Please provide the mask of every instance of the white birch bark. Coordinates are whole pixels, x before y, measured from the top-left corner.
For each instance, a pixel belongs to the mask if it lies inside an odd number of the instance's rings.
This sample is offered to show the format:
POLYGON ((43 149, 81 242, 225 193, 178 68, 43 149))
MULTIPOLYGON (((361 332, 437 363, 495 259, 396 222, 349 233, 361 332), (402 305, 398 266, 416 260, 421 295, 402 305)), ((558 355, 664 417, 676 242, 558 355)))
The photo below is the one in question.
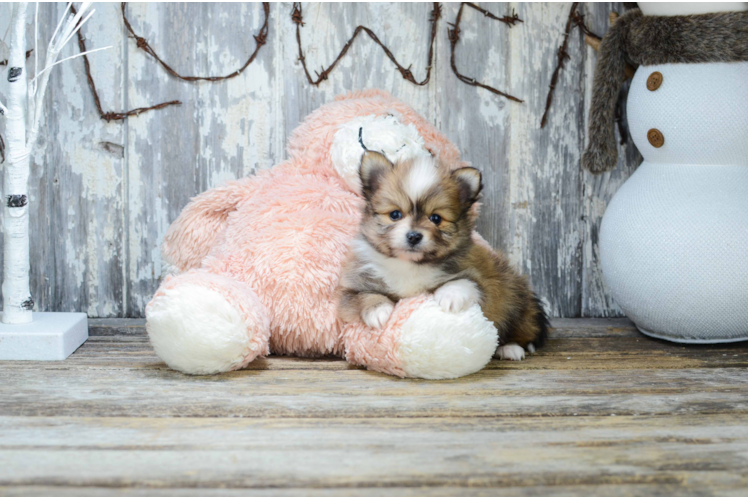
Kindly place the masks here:
MULTIPOLYGON (((4 219, 3 225, 4 241, 3 309, 2 322, 12 324, 28 323, 32 321, 33 300, 30 295, 29 282, 29 204, 28 196, 29 157, 37 138, 45 94, 51 68, 60 62, 110 47, 88 51, 57 61, 60 52, 87 20, 93 15, 94 11, 86 14, 91 2, 83 2, 74 16, 71 12, 71 4, 69 3, 48 45, 44 69, 35 74, 30 81, 26 71, 25 36, 28 2, 19 2, 12 5, 10 49, 7 68, 8 88, 8 105, 0 107, 6 118, 6 135, 7 139, 5 172, 3 185, 4 219)), ((36 64, 38 57, 37 20, 35 17, 35 73, 38 69, 36 64)))
POLYGON ((29 288, 29 211, 28 202, 29 152, 26 139, 27 84, 25 48, 26 44, 25 35, 28 3, 13 3, 12 8, 10 50, 5 77, 8 79, 8 92, 5 116, 6 122, 6 163, 4 171, 3 190, 4 219, 3 224, 4 241, 3 308, 2 323, 18 324, 31 322, 33 304, 29 288))

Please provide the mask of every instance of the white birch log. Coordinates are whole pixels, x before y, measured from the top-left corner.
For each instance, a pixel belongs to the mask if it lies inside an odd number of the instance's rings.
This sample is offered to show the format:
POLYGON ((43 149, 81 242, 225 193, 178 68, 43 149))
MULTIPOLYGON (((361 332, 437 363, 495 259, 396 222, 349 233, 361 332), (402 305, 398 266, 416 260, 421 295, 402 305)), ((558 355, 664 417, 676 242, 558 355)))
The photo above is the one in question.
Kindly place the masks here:
MULTIPOLYGON (((27 190, 29 173, 29 157, 38 135, 44 98, 51 68, 58 63, 57 59, 62 49, 95 11, 86 12, 92 2, 83 2, 75 15, 71 13, 71 3, 69 3, 52 36, 47 49, 45 65, 30 81, 26 71, 25 34, 28 2, 19 2, 12 5, 10 51, 7 68, 9 87, 7 107, 0 107, 6 116, 7 153, 4 180, 4 271, 2 288, 4 300, 2 322, 10 324, 28 323, 32 321, 33 300, 29 288, 29 203, 27 190)), ((38 57, 37 20, 35 17, 35 71, 39 71, 36 62, 38 57)), ((64 60, 104 49, 97 49, 72 56, 64 60)))
POLYGON ((25 35, 28 3, 13 3, 12 9, 10 45, 6 76, 8 80, 7 110, 5 114, 6 122, 6 163, 4 171, 3 192, 4 218, 3 225, 4 241, 3 308, 2 323, 18 324, 31 322, 33 303, 29 288, 29 212, 28 201, 29 151, 26 139, 27 83, 25 48, 25 35))

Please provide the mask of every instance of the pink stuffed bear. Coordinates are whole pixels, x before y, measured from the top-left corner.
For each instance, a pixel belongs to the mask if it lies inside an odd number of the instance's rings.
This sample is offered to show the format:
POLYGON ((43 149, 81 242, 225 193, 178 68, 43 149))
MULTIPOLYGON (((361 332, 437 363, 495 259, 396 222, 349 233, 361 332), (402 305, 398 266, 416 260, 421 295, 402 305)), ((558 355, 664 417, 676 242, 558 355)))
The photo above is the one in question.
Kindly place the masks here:
POLYGON ((146 309, 147 330, 157 355, 172 368, 190 374, 208 374, 240 369, 268 353, 313 357, 336 354, 352 363, 397 376, 434 379, 455 378, 483 369, 496 350, 498 339, 496 327, 484 317, 478 305, 456 314, 443 311, 429 295, 400 301, 384 329, 375 331, 362 323, 344 324, 337 318, 334 294, 349 242, 357 232, 363 201, 358 170, 363 150, 358 134, 368 149, 381 151, 393 162, 426 150, 457 167, 462 166, 457 148, 411 108, 382 91, 371 90, 342 96, 309 115, 293 134, 288 145, 289 160, 273 168, 208 191, 194 198, 170 227, 162 246, 162 254, 175 273, 165 279, 146 309))

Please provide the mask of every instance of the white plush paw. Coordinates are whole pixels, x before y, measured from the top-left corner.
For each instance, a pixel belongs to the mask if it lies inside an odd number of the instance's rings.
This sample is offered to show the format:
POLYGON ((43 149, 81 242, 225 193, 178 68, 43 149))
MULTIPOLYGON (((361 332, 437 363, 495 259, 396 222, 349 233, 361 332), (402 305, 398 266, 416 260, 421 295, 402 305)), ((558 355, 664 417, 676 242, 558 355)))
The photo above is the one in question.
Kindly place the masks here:
POLYGON ((484 367, 495 353, 498 341, 498 334, 493 322, 486 319, 479 307, 472 307, 460 313, 445 312, 434 300, 427 300, 414 311, 402 326, 399 345, 395 359, 399 359, 407 376, 429 379, 448 379, 460 377, 476 372, 484 367))
POLYGON ((445 312, 457 313, 466 310, 471 306, 479 302, 480 294, 477 287, 474 282, 466 279, 459 279, 445 284, 435 291, 434 296, 436 301, 445 312))
POLYGON ((496 352, 497 357, 502 360, 506 360, 519 361, 525 359, 525 350, 519 345, 514 343, 510 343, 499 347, 496 352))
POLYGON ((384 327, 393 311, 394 307, 391 302, 383 302, 362 312, 362 318, 365 324, 372 328, 379 329, 384 327))
POLYGON ((175 288, 166 290, 155 297, 146 310, 147 322, 146 326, 151 343, 157 355, 171 368, 188 374, 209 374, 230 371, 242 365, 248 352, 256 347, 255 330, 268 329, 268 324, 248 325, 238 308, 218 292, 197 284, 183 284, 175 288))

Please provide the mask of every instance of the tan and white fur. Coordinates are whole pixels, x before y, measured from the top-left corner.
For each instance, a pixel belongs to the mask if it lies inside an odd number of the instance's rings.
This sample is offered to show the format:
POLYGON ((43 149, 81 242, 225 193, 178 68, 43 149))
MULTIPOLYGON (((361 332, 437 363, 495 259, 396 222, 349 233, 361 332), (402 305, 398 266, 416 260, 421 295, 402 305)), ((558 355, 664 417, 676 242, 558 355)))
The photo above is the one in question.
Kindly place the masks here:
POLYGON ((481 175, 476 168, 466 167, 453 170, 447 165, 440 165, 428 154, 392 164, 382 153, 367 150, 362 157, 360 170, 361 182, 366 203, 359 234, 352 243, 338 289, 338 315, 346 322, 362 321, 372 328, 385 327, 397 300, 430 292, 445 312, 460 312, 478 303, 487 319, 494 323, 499 333, 499 346, 495 355, 502 359, 521 360, 528 353, 543 345, 547 337, 548 321, 526 278, 515 272, 504 256, 474 240, 475 211, 471 210, 482 190, 481 175))

